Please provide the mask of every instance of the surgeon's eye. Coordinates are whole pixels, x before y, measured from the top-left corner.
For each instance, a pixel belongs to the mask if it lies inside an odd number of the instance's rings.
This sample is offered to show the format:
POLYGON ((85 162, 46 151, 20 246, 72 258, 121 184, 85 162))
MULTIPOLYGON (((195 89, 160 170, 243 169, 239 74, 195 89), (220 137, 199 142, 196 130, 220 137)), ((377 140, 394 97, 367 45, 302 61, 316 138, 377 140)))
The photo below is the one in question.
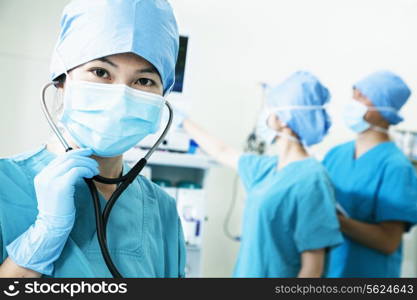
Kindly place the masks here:
POLYGON ((95 68, 90 71, 96 76, 100 78, 108 79, 109 77, 109 73, 105 70, 101 68, 95 68))
POLYGON ((146 86, 148 87, 156 85, 154 84, 156 83, 152 80, 147 78, 141 78, 137 80, 137 84, 138 84, 142 86, 146 86))

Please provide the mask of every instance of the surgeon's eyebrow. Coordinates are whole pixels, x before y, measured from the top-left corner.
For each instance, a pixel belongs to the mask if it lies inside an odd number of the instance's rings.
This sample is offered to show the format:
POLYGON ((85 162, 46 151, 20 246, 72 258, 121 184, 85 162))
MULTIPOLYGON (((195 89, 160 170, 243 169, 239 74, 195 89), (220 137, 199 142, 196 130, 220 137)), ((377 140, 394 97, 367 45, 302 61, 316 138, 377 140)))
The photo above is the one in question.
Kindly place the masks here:
POLYGON ((159 75, 159 73, 155 67, 151 66, 146 68, 140 69, 139 69, 135 72, 138 73, 154 73, 159 75))
MULTIPOLYGON (((151 67, 148 67, 136 70, 135 74, 136 73, 141 74, 146 73, 157 74, 161 80, 162 81, 159 71, 153 66, 149 66, 151 67)), ((100 61, 109 64, 114 67, 117 68, 118 68, 118 65, 108 59, 104 57, 97 59, 100 61)))
POLYGON ((108 59, 103 57, 104 58, 99 58, 98 60, 102 62, 107 63, 116 68, 118 68, 118 65, 114 63, 108 59))

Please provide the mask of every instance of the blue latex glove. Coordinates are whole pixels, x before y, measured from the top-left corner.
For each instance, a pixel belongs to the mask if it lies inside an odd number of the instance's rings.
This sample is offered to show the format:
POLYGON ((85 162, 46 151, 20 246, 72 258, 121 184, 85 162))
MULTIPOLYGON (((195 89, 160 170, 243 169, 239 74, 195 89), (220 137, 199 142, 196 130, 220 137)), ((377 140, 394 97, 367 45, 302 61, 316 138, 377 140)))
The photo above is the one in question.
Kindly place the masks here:
POLYGON ((35 190, 38 203, 38 214, 34 224, 31 225, 28 230, 21 235, 6 247, 9 256, 16 264, 43 274, 51 275, 53 271, 53 263, 60 255, 74 224, 75 216, 74 195, 76 182, 84 178, 91 178, 99 173, 98 164, 94 159, 88 157, 93 153, 90 149, 74 150, 59 156, 48 164, 34 179, 35 190))

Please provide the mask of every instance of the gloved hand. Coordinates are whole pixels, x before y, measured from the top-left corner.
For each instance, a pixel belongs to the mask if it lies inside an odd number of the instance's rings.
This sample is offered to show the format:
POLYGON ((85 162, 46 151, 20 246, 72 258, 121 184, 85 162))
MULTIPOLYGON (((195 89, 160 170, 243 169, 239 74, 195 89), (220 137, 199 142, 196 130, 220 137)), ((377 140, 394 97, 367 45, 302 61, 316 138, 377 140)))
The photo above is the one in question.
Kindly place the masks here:
POLYGON ((75 218, 75 214, 74 195, 76 182, 84 178, 91 178, 99 173, 98 164, 94 159, 87 157, 92 155, 91 149, 79 149, 71 151, 59 156, 50 163, 35 177, 34 182, 38 206, 38 214, 34 224, 26 231, 6 247, 9 256, 16 264, 43 274, 51 275, 53 270, 53 263, 60 255, 73 226, 75 218))

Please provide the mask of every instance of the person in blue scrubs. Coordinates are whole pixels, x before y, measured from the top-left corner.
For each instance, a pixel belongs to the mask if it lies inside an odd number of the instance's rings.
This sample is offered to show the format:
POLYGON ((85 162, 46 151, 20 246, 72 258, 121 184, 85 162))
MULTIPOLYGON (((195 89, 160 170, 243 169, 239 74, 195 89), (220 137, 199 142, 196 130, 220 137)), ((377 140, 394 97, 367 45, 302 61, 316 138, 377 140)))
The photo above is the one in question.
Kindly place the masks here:
POLYGON ((271 90, 267 96, 268 108, 259 119, 258 133, 270 142, 276 141, 275 154, 270 156, 241 153, 208 133, 193 121, 184 116, 183 127, 202 149, 222 164, 237 169, 247 193, 247 198, 244 212, 241 244, 233 275, 235 277, 322 277, 326 249, 340 244, 342 239, 336 215, 334 193, 325 169, 318 161, 308 155, 306 147, 320 142, 330 128, 330 121, 324 106, 329 100, 330 96, 328 91, 315 76, 306 72, 296 72, 286 80, 271 90))
MULTIPOLYGON (((130 170, 123 160, 123 153, 136 144, 147 135, 158 131, 165 97, 173 87, 179 37, 176 22, 170 5, 164 0, 75 0, 66 5, 61 21, 61 31, 51 64, 51 77, 59 95, 63 95, 63 109, 58 112, 59 127, 70 146, 74 149, 66 153, 57 138, 33 151, 0 160, 0 277, 111 277, 101 253, 97 238, 93 203, 87 186, 83 179, 99 175, 109 178, 117 178, 130 170)), ((185 243, 175 201, 159 187, 142 176, 138 176, 122 194, 112 211, 107 228, 107 241, 110 254, 117 268, 124 277, 183 277, 185 269, 185 243)), ((102 208, 117 186, 107 185, 96 182, 102 208)))
POLYGON ((397 113, 412 93, 405 82, 397 75, 389 71, 381 71, 370 74, 353 86, 353 99, 345 109, 345 120, 347 125, 358 134, 356 139, 331 149, 325 157, 324 162, 336 191, 336 199, 346 213, 338 215, 344 237, 344 243, 330 251, 327 277, 399 277, 402 258, 402 235, 417 222, 417 179, 415 169, 405 156, 389 138, 388 126, 398 124, 403 118, 397 113))

